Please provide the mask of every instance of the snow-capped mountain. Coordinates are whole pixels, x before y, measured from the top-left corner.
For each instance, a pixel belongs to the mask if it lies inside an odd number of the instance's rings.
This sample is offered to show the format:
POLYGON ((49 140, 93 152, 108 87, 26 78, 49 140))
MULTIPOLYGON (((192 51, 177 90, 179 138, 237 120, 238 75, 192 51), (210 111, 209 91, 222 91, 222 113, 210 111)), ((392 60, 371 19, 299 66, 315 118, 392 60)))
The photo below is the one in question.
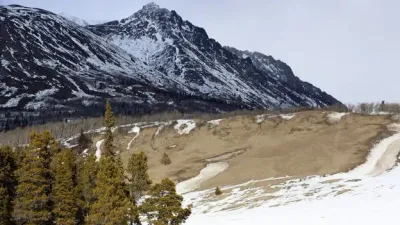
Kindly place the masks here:
POLYGON ((69 108, 70 101, 79 100, 85 97, 90 99, 101 97, 116 98, 129 96, 131 101, 149 99, 151 95, 147 90, 164 86, 172 86, 162 73, 154 70, 118 47, 107 42, 86 29, 58 15, 39 9, 26 8, 14 5, 0 8, 0 15, 3 23, 2 30, 2 43, 4 43, 2 51, 2 66, 0 88, 1 98, 0 103, 3 108, 39 108, 56 103, 58 108, 69 108))
POLYGON ((78 17, 72 16, 68 14, 64 13, 60 13, 59 15, 81 26, 86 26, 90 24, 89 22, 85 20, 78 17))
POLYGON ((82 106, 102 104, 104 98, 109 98, 124 105, 134 106, 135 111, 130 107, 124 112, 131 113, 170 109, 215 111, 242 108, 286 107, 297 106, 323 106, 338 103, 336 99, 315 87, 296 78, 288 65, 259 53, 248 53, 249 57, 241 57, 241 52, 232 48, 225 48, 213 39, 209 38, 205 30, 182 19, 176 12, 161 8, 154 3, 150 3, 128 18, 97 25, 82 26, 63 17, 45 10, 14 5, 0 6, 1 34, 0 108, 13 109, 44 109, 48 113, 50 105, 55 110, 66 110, 73 113, 77 112, 94 113, 83 110, 82 106))
POLYGON ((138 58, 167 75, 171 79, 187 84, 189 90, 215 96, 222 99, 226 98, 244 102, 259 107, 276 106, 285 107, 302 105, 313 106, 320 106, 327 105, 337 102, 334 98, 307 84, 300 81, 286 64, 275 60, 271 56, 271 61, 266 61, 265 65, 270 66, 272 70, 267 70, 260 66, 258 62, 239 56, 224 48, 216 41, 208 37, 205 30, 195 26, 188 21, 184 21, 176 12, 161 8, 154 3, 150 3, 128 18, 99 25, 89 26, 90 30, 138 58))
POLYGON ((90 25, 101 24, 107 22, 107 21, 90 20, 85 20, 81 18, 77 17, 64 13, 62 13, 58 14, 65 18, 81 26, 86 26, 90 25))

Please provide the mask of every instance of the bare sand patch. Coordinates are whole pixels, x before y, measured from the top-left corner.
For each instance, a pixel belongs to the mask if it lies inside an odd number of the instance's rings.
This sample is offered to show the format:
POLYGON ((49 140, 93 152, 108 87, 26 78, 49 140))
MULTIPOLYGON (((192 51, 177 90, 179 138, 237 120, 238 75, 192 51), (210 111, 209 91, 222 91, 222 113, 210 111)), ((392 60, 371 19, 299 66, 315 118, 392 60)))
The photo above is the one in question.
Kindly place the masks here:
POLYGON ((140 134, 134 139, 136 133, 117 132, 116 143, 121 152, 121 156, 125 165, 130 156, 134 152, 143 151, 149 156, 149 171, 151 178, 157 182, 163 178, 168 177, 178 182, 197 176, 208 163, 223 161, 229 163, 229 168, 216 176, 202 183, 198 189, 205 189, 244 183, 250 180, 260 180, 271 177, 303 177, 313 175, 323 175, 349 171, 364 162, 373 144, 388 136, 387 124, 392 123, 391 116, 374 116, 355 114, 349 114, 332 124, 327 121, 327 113, 312 111, 307 112, 299 112, 288 120, 277 117, 265 117, 263 121, 257 123, 254 116, 239 116, 225 119, 220 123, 216 123, 211 126, 205 121, 203 127, 201 121, 190 121, 190 126, 181 126, 179 131, 173 127, 178 123, 173 123, 140 129, 140 134), (168 154, 172 163, 166 166, 159 162, 164 153, 168 154), (181 136, 184 129, 191 130, 181 136), (128 151, 127 149, 128 143, 133 140, 128 151), (238 154, 239 149, 246 149, 238 154))

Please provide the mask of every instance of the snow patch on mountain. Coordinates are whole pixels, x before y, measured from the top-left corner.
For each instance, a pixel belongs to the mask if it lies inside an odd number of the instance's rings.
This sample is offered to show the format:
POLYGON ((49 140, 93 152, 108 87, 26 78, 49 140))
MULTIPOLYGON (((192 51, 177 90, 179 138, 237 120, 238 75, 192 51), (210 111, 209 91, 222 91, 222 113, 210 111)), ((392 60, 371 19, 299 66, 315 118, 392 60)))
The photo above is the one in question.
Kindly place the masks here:
POLYGON ((93 25, 106 23, 108 21, 102 20, 85 20, 81 18, 67 14, 68 13, 60 13, 59 15, 81 26, 84 26, 93 25))

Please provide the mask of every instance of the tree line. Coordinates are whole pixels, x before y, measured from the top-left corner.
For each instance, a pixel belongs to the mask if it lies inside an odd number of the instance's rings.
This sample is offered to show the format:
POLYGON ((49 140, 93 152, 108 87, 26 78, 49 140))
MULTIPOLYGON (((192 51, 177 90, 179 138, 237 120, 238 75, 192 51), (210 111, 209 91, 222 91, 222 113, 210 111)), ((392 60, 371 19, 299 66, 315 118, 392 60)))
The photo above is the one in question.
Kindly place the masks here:
MULTIPOLYGON (((105 130, 103 147, 100 159, 96 158, 94 152, 83 156, 75 153, 70 149, 64 149, 49 132, 32 132, 28 146, 13 149, 9 147, 0 147, 0 225, 48 225, 52 224, 69 225, 81 224, 96 225, 140 225, 144 220, 151 225, 176 225, 184 223, 191 214, 191 207, 185 208, 181 205, 184 198, 176 193, 174 182, 166 178, 159 183, 153 184, 148 173, 147 156, 142 152, 133 154, 129 160, 128 167, 124 170, 121 160, 116 150, 111 129, 116 124, 109 102, 107 101, 104 119, 105 130)), ((82 131, 78 148, 85 149, 91 144, 82 131)))

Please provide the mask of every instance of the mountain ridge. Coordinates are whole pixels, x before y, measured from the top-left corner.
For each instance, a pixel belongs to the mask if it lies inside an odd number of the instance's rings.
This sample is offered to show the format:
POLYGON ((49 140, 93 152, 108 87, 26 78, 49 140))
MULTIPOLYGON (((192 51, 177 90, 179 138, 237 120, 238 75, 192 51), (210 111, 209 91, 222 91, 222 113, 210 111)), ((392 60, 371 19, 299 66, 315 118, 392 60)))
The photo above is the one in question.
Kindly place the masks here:
MULTIPOLYGON (((322 107, 340 102, 331 96, 294 76, 289 66, 278 60, 272 58, 270 62, 257 61, 255 56, 244 59, 208 36, 205 30, 183 19, 173 10, 164 9, 151 2, 137 12, 126 18, 95 25, 81 26, 59 15, 46 10, 15 5, 0 6, 2 51, 0 78, 0 105, 1 111, 11 112, 36 111, 68 113, 69 116, 98 115, 85 109, 102 107, 104 98, 109 98, 115 103, 117 113, 133 114, 167 110, 216 112, 247 108, 282 108, 302 106, 311 107, 322 107), (266 70, 266 65, 276 70, 266 70), (280 76, 292 79, 276 78, 280 76)), ((257 58, 266 56, 260 53, 257 58)))

